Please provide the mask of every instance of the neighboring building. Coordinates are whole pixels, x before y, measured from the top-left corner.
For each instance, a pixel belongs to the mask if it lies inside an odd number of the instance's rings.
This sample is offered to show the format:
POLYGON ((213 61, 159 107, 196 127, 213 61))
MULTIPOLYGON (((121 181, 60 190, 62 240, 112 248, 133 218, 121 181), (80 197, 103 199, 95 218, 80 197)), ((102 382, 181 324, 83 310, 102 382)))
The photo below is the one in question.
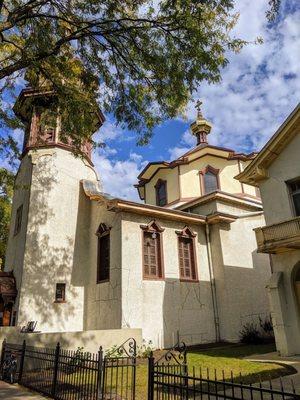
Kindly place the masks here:
MULTIPOLYGON (((256 244, 253 229, 264 224, 261 201, 253 187, 238 183, 233 177, 245 168, 255 156, 236 153, 232 150, 208 145, 207 140, 211 125, 199 114, 191 130, 198 140, 197 146, 178 160, 171 162, 150 163, 139 176, 138 191, 147 204, 117 199, 103 193, 86 145, 81 158, 74 156, 72 146, 60 142, 59 123, 40 123, 55 94, 26 89, 21 94, 15 107, 17 113, 27 125, 22 160, 16 179, 11 228, 6 259, 6 270, 15 272, 18 294, 13 309, 17 314, 17 325, 23 325, 29 320, 38 320, 38 330, 50 332, 101 329, 142 328, 144 338, 161 347, 171 346, 179 339, 191 344, 223 340, 238 341, 240 328, 248 321, 255 321, 268 315, 267 297, 264 288, 270 276, 269 256, 256 253, 256 244)), ((104 120, 98 111, 96 129, 104 120)))
POLYGON ((257 241, 258 253, 271 254, 273 273, 267 286, 269 295, 277 348, 283 356, 300 354, 300 105, 298 105, 249 166, 237 177, 241 183, 254 185, 260 189, 267 225, 255 229, 257 241))

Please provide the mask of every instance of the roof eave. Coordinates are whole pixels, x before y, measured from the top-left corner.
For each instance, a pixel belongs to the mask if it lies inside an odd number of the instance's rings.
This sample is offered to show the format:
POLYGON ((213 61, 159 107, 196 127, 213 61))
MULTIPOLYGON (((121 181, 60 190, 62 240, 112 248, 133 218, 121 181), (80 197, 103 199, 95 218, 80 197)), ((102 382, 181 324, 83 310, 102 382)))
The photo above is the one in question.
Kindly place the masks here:
POLYGON ((170 210, 155 206, 147 205, 140 204, 124 200, 119 199, 115 199, 108 202, 107 207, 109 211, 120 212, 132 212, 138 214, 147 215, 153 217, 178 221, 200 225, 206 224, 206 217, 201 215, 195 214, 186 213, 181 211, 170 210))

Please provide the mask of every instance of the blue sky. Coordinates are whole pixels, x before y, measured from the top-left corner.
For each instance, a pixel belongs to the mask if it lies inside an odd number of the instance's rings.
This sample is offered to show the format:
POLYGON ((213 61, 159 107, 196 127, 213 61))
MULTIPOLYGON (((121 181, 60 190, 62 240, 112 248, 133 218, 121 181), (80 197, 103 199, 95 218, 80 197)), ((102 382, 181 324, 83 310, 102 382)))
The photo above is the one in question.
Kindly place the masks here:
MULTIPOLYGON (((260 35, 265 42, 261 45, 249 45, 238 54, 229 55, 229 64, 223 71, 223 81, 216 85, 203 84, 195 94, 194 99, 200 98, 203 102, 203 113, 214 125, 208 140, 211 144, 229 147, 239 151, 249 152, 260 149, 299 102, 300 82, 300 0, 283 1, 280 15, 276 24, 268 24, 265 15, 268 5, 268 0, 237 0, 235 9, 240 12, 240 18, 233 34, 246 40, 253 41, 260 35)), ((120 197, 133 200, 139 199, 133 185, 139 172, 148 161, 175 159, 194 145, 194 141, 188 130, 190 123, 195 119, 196 113, 192 100, 188 106, 186 118, 168 121, 155 129, 153 138, 147 147, 136 146, 134 133, 123 131, 115 125, 113 119, 109 116, 97 136, 107 144, 106 148, 95 152, 93 159, 105 191, 120 197)), ((16 132, 17 137, 22 137, 21 132, 16 132)))

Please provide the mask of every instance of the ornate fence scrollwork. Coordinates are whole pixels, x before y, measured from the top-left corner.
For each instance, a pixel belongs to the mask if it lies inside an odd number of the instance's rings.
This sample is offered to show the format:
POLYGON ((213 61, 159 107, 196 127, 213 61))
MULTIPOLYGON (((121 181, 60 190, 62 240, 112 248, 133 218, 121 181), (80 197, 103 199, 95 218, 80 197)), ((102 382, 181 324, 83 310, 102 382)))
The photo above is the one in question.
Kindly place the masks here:
POLYGON ((165 353, 157 360, 155 361, 154 365, 163 365, 165 364, 170 365, 171 363, 175 363, 175 365, 185 365, 186 363, 186 346, 184 342, 180 342, 175 346, 171 349, 170 349, 165 353))
POLYGON ((137 354, 137 349, 136 340, 133 338, 129 338, 121 345, 115 350, 115 355, 121 357, 133 357, 135 358, 137 354))
POLYGON ((180 342, 171 349, 167 350, 161 357, 154 361, 153 353, 150 357, 148 363, 148 399, 153 400, 163 398, 167 395, 171 395, 175 396, 179 394, 183 400, 184 389, 187 388, 187 380, 188 372, 186 352, 186 346, 184 342, 180 342))
POLYGON ((102 388, 102 393, 99 399, 110 399, 115 400, 119 399, 130 400, 135 400, 136 370, 136 363, 137 349, 136 340, 133 338, 129 338, 122 344, 119 347, 115 348, 104 357, 103 367, 102 388))

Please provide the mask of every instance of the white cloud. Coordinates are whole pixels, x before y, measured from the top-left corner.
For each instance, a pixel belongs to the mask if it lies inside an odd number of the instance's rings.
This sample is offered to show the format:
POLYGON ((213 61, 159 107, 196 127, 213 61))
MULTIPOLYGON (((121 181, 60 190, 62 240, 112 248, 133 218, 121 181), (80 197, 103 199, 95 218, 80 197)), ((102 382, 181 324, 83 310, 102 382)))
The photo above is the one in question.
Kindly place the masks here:
POLYGON ((191 148, 185 147, 180 147, 176 146, 174 147, 169 149, 168 151, 170 155, 170 161, 172 161, 180 157, 181 156, 191 148))
POLYGON ((131 158, 129 159, 137 163, 141 163, 143 158, 142 156, 134 152, 131 152, 129 157, 131 158))
POLYGON ((168 149, 168 151, 170 155, 170 159, 171 161, 176 159, 183 155, 186 152, 196 145, 196 140, 195 136, 192 135, 189 129, 183 133, 179 145, 168 149))
POLYGON ((137 177, 140 171, 148 161, 142 161, 142 157, 135 153, 131 153, 130 159, 124 161, 111 159, 106 156, 107 155, 99 154, 94 155, 93 160, 95 167, 99 174, 100 179, 103 185, 104 191, 114 196, 135 201, 140 201, 137 190, 133 185, 137 182, 137 177))
POLYGON ((106 143, 115 140, 123 135, 123 133, 122 129, 114 124, 110 119, 106 119, 106 120, 100 129, 95 136, 95 140, 98 141, 106 143))
MULTIPOLYGON (((300 83, 300 65, 299 60, 300 38, 300 11, 288 15, 275 26, 268 26, 265 16, 265 12, 268 6, 267 1, 259 1, 246 0, 237 2, 240 13, 240 19, 234 33, 238 36, 252 41, 258 36, 262 36, 265 44, 259 45, 252 44, 245 47, 240 54, 229 56, 230 63, 223 71, 221 84, 217 85, 203 84, 199 89, 195 99, 199 97, 204 100, 203 111, 204 115, 213 122, 213 129, 209 139, 211 144, 216 144, 240 150, 256 150, 261 148, 296 105, 299 101, 300 83)), ((193 121, 196 115, 194 103, 190 102, 188 109, 188 118, 193 121)))

